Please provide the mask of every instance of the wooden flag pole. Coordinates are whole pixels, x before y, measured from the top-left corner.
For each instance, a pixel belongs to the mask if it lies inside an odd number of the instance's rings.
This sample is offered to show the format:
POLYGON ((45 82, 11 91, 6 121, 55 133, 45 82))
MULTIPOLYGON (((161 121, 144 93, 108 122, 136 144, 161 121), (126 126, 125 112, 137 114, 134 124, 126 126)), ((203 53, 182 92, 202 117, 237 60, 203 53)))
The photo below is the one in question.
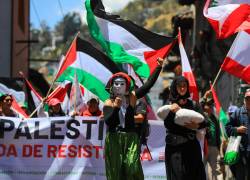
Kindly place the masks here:
POLYGON ((212 88, 214 88, 214 86, 217 81, 222 70, 221 68, 220 68, 215 78, 211 87, 212 88))
MULTIPOLYGON (((76 82, 73 83, 75 87, 73 87, 74 89, 74 114, 76 111, 76 97, 77 99, 76 94, 76 82)), ((75 69, 75 74, 74 81, 76 81, 77 75, 76 71, 75 69)))

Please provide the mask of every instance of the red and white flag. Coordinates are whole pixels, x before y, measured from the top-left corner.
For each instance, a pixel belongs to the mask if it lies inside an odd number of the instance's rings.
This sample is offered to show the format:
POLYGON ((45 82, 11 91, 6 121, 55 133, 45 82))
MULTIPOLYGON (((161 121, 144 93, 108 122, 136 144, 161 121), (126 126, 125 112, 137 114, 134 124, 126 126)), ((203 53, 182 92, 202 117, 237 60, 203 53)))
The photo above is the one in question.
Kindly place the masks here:
POLYGON ((205 5, 203 11, 204 16, 206 17, 213 28, 215 30, 217 38, 220 39, 226 38, 235 33, 244 30, 250 32, 250 0, 207 0, 205 5))
POLYGON ((250 33, 249 33, 242 31, 243 32, 239 32, 230 49, 221 67, 224 71, 226 71, 231 74, 237 77, 242 79, 248 83, 249 85, 250 83, 250 33))
POLYGON ((179 30, 178 36, 178 40, 180 52, 181 58, 182 70, 182 74, 189 82, 189 89, 192 99, 197 102, 199 101, 199 95, 198 90, 194 76, 188 59, 186 52, 182 43, 182 40, 180 31, 179 30))
POLYGON ((70 105, 70 112, 68 113, 73 114, 73 112, 77 112, 79 114, 84 110, 86 109, 86 104, 83 99, 84 89, 82 86, 81 88, 78 80, 78 77, 76 71, 75 72, 75 73, 72 86, 71 88, 70 97, 70 103, 69 101, 70 105))

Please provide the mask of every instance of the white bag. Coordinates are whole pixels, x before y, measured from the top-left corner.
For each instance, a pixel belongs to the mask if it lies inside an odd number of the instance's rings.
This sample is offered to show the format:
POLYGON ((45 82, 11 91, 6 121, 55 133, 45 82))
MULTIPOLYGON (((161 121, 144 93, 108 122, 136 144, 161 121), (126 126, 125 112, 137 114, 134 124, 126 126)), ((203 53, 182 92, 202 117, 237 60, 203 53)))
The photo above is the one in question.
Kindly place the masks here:
POLYGON ((171 105, 165 105, 161 107, 157 110, 157 116, 163 120, 166 118, 170 110, 171 105))
POLYGON ((239 148, 241 140, 242 137, 240 136, 230 136, 226 151, 224 158, 224 160, 225 164, 232 165, 238 162, 239 158, 239 148))
MULTIPOLYGON (((200 123, 204 121, 204 119, 203 115, 195 111, 183 108, 182 108, 176 112, 176 115, 174 120, 176 124, 183 126, 186 124, 184 123, 188 123, 192 121, 193 121, 197 123, 200 123)), ((157 110, 157 116, 163 120, 166 118, 170 110, 171 105, 165 105, 161 107, 157 110)))

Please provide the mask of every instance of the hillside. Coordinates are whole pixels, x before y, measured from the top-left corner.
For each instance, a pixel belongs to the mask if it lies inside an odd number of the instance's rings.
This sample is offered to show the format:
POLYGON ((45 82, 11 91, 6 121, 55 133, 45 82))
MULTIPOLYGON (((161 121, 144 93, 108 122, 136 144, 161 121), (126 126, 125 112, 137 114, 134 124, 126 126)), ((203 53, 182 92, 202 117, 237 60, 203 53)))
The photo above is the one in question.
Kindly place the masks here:
POLYGON ((190 7, 188 6, 181 6, 175 1, 177 0, 158 1, 140 0, 136 0, 128 4, 126 8, 116 14, 120 14, 122 18, 128 19, 134 22, 139 25, 144 27, 149 30, 166 35, 171 35, 173 30, 172 31, 172 26, 171 21, 172 17, 178 14, 186 11, 190 9, 190 7))

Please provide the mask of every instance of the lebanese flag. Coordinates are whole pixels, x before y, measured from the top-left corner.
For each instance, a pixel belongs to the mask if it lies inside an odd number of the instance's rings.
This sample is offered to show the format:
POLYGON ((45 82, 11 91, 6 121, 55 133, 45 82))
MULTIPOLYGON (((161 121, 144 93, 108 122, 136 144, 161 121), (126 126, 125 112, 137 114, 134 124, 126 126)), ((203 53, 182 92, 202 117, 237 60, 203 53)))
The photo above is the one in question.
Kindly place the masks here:
POLYGON ((105 87, 110 77, 115 73, 120 72, 119 68, 118 68, 114 62, 101 52, 92 46, 89 42, 85 41, 78 37, 73 41, 71 46, 67 53, 63 62, 61 65, 57 75, 56 75, 58 83, 59 82, 69 81, 73 82, 75 73, 77 74, 78 80, 80 84, 84 87, 84 94, 89 94, 91 93, 97 96, 103 102, 110 97, 109 92, 105 91, 105 87))
POLYGON ((189 89, 191 96, 194 101, 199 102, 199 96, 198 89, 196 83, 191 67, 185 50, 183 45, 180 31, 179 29, 178 36, 178 40, 180 52, 181 59, 182 71, 182 75, 188 80, 189 84, 189 89))
POLYGON ((250 0, 207 0, 205 5, 203 11, 204 16, 206 17, 211 25, 215 31, 218 39, 222 39, 226 38, 235 33, 244 30, 250 32, 250 0))
POLYGON ((211 85, 211 89, 212 93, 215 106, 216 110, 216 114, 220 124, 220 130, 221 134, 224 139, 228 137, 227 136, 225 129, 225 126, 229 120, 226 114, 222 108, 217 95, 215 90, 211 84, 210 87, 211 85))
POLYGON ((154 72, 154 69, 157 65, 157 57, 165 58, 169 52, 174 43, 174 39, 172 38, 156 34, 145 29, 139 26, 128 20, 123 20, 117 15, 112 15, 106 12, 101 0, 85 0, 85 6, 87 13, 87 21, 89 30, 92 38, 96 40, 100 45, 109 58, 117 64, 128 64, 132 65, 136 73, 141 77, 149 78, 150 73, 154 72))
POLYGON ((248 83, 249 85, 250 83, 250 38, 250 34, 246 32, 242 31, 240 32, 239 32, 230 49, 221 67, 223 70, 237 77, 242 79, 248 83))

